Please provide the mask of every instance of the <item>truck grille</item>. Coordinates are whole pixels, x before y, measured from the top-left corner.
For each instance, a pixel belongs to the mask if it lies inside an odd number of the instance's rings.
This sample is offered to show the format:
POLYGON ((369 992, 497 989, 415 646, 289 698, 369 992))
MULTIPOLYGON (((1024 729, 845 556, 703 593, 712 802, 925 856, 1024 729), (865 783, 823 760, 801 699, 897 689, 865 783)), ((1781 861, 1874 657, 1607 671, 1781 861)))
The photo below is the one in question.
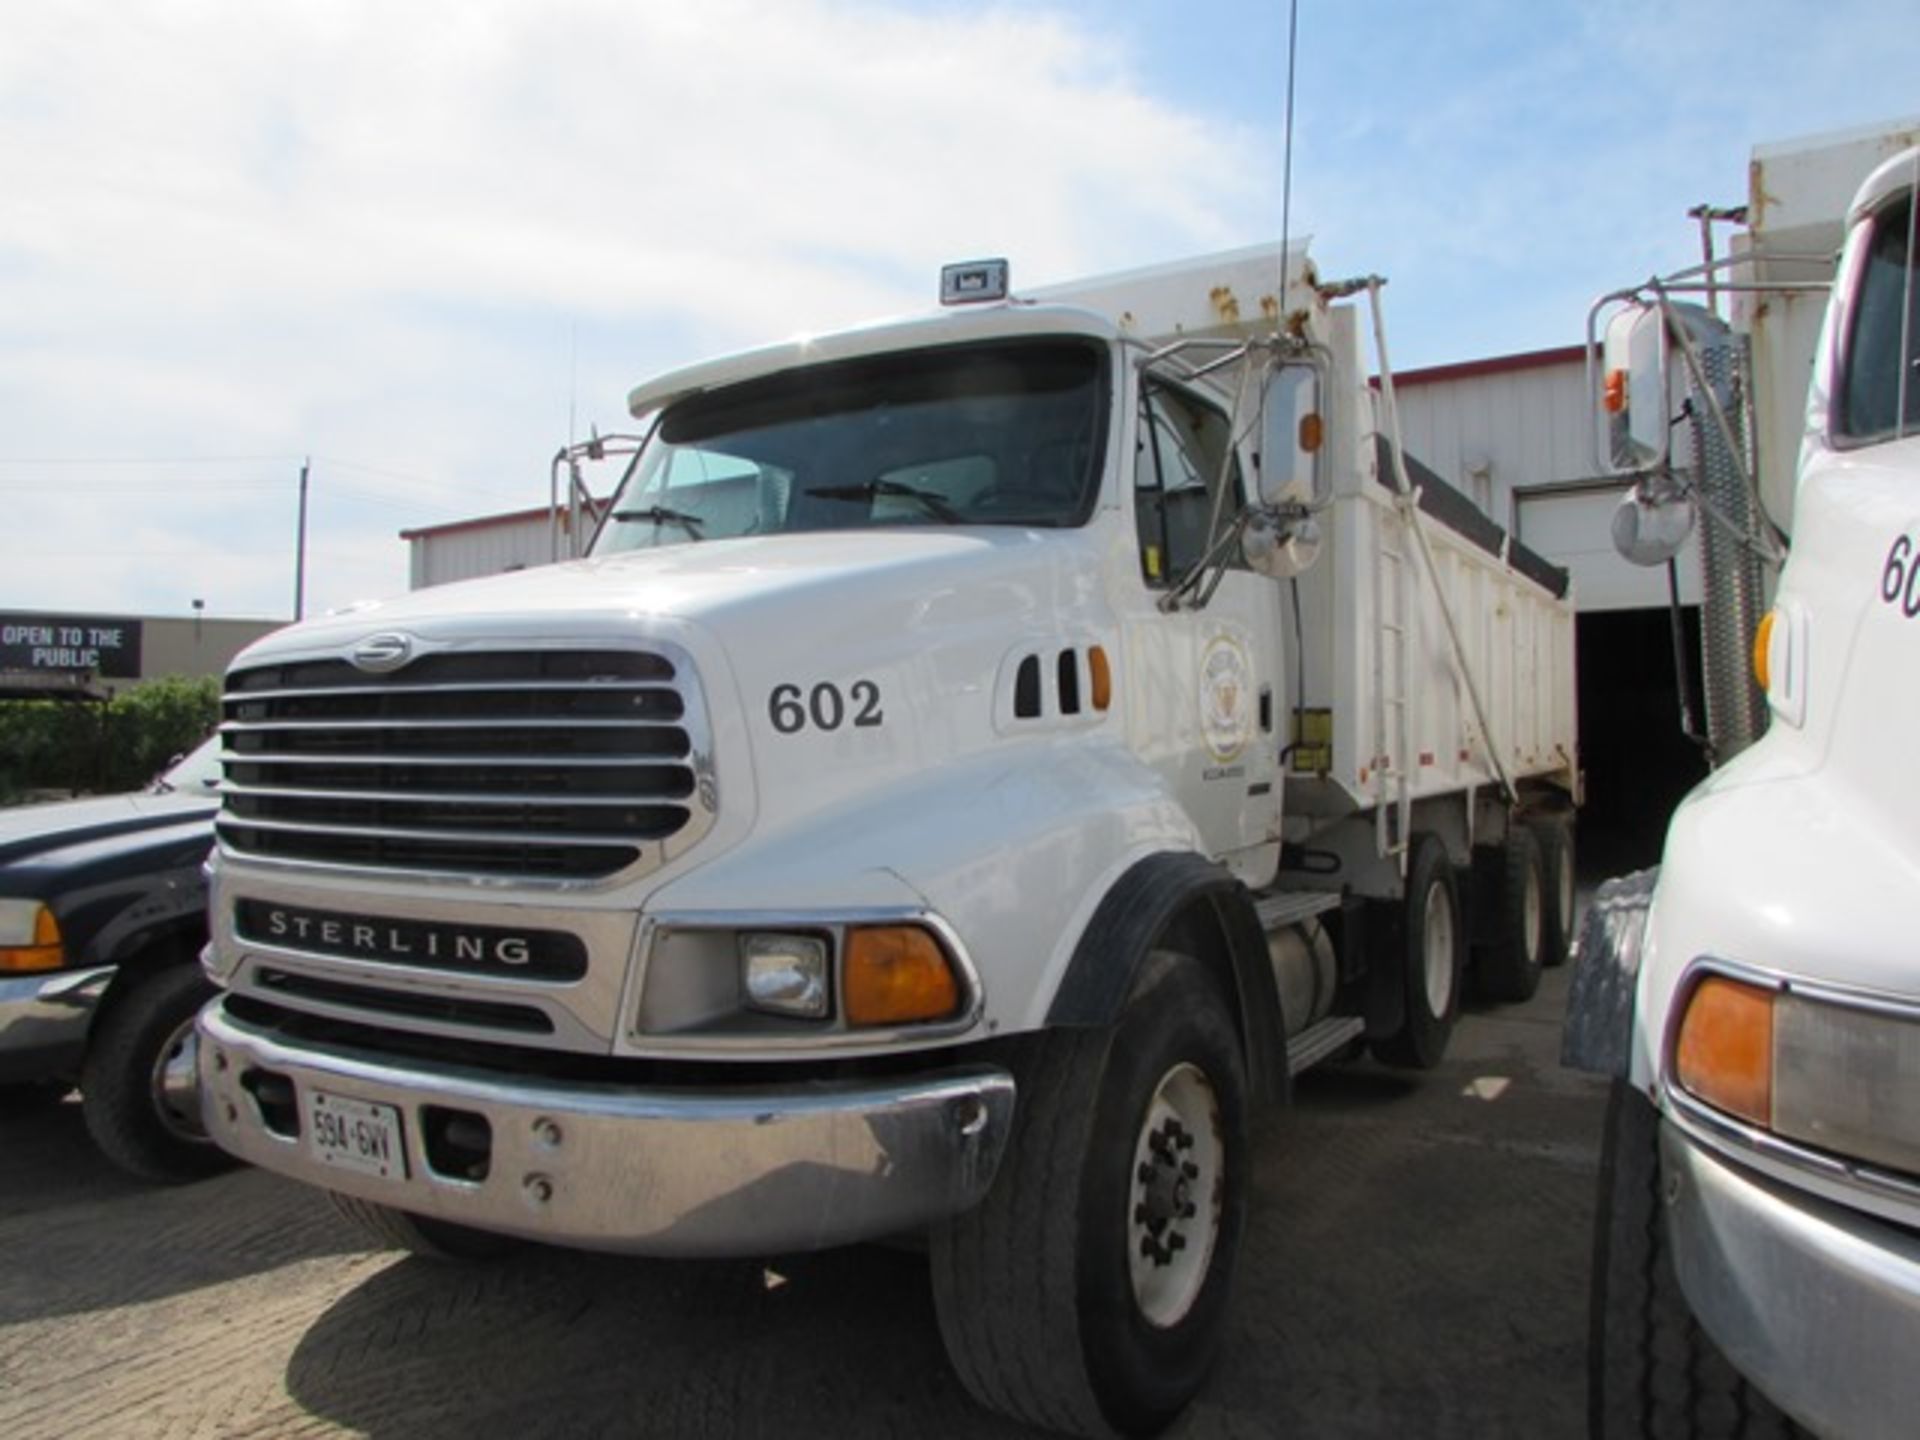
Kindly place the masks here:
POLYGON ((568 880, 603 878, 662 854, 712 813, 699 797, 704 726, 695 689, 671 657, 655 650, 430 653, 393 673, 369 674, 340 659, 306 660, 235 670, 223 698, 224 803, 218 826, 223 845, 239 855, 375 869, 568 880))

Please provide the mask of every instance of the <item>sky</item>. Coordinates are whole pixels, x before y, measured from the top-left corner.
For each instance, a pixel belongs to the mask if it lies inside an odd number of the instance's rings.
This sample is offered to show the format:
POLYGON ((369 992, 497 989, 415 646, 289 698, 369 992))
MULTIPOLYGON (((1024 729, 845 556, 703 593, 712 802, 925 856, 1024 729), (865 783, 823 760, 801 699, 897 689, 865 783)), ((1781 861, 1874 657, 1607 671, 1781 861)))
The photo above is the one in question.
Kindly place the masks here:
MULTIPOLYGON (((944 261, 1008 256, 1016 289, 1277 239, 1283 222, 1288 14, 1285 0, 405 0, 53 0, 11 9, 0 45, 0 610, 129 615, 292 617, 300 471, 310 461, 305 613, 405 589, 403 530, 545 504, 551 456, 571 437, 626 428, 625 394, 647 375, 734 349, 930 307, 944 261)), ((1579 343, 1593 296, 1698 258, 1690 205, 1744 202, 1749 151, 1757 144, 1920 115, 1920 16, 1911 0, 1453 0, 1299 0, 1290 218, 1326 274, 1384 274, 1391 359, 1401 369, 1579 343)))

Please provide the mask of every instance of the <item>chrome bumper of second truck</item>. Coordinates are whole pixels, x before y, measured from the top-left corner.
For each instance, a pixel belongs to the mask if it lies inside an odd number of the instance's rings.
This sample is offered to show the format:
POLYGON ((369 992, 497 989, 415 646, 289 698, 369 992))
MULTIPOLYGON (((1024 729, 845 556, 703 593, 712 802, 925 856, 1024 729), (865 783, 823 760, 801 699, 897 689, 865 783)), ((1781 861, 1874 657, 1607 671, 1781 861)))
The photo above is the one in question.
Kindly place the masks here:
POLYGON ((895 1080, 802 1083, 702 1090, 586 1084, 393 1062, 373 1054, 288 1045, 214 1006, 200 1017, 201 1086, 208 1131, 225 1149, 260 1167, 402 1210, 491 1231, 590 1249, 660 1255, 748 1256, 816 1249, 903 1233, 969 1209, 983 1198, 997 1171, 1012 1122, 1016 1085, 1008 1072, 989 1066, 964 1067, 895 1080), (338 1168, 321 1159, 306 1132, 307 1099, 314 1093, 393 1108, 400 1120, 402 1158, 385 1177, 338 1168), (491 1137, 485 1178, 477 1180, 437 1172, 424 1139, 428 1111, 480 1118, 491 1137), (293 1086, 292 1127, 283 1108, 273 1125, 256 1096, 263 1075, 293 1086))

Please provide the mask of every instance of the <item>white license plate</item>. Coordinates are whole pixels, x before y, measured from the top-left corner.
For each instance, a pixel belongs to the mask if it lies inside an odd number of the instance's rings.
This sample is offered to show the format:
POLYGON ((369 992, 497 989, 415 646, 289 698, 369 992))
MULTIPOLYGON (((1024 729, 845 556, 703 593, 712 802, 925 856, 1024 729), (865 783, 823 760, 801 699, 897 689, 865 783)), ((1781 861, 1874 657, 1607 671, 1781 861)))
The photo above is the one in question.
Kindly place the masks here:
POLYGON ((399 1110, 394 1106, 309 1090, 306 1094, 306 1119, 309 1151, 324 1164, 382 1178, 401 1179, 407 1175, 399 1110))

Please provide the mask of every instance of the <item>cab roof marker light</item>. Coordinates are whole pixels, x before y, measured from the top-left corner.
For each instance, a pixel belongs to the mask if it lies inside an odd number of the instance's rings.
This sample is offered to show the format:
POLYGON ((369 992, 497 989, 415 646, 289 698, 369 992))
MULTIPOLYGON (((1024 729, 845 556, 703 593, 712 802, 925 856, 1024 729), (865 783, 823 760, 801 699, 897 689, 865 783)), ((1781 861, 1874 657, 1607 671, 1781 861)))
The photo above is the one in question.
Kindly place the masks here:
POLYGON ((1008 260, 1002 258, 947 264, 941 271, 941 304, 947 306, 993 302, 1007 299, 1010 293, 1008 260))

